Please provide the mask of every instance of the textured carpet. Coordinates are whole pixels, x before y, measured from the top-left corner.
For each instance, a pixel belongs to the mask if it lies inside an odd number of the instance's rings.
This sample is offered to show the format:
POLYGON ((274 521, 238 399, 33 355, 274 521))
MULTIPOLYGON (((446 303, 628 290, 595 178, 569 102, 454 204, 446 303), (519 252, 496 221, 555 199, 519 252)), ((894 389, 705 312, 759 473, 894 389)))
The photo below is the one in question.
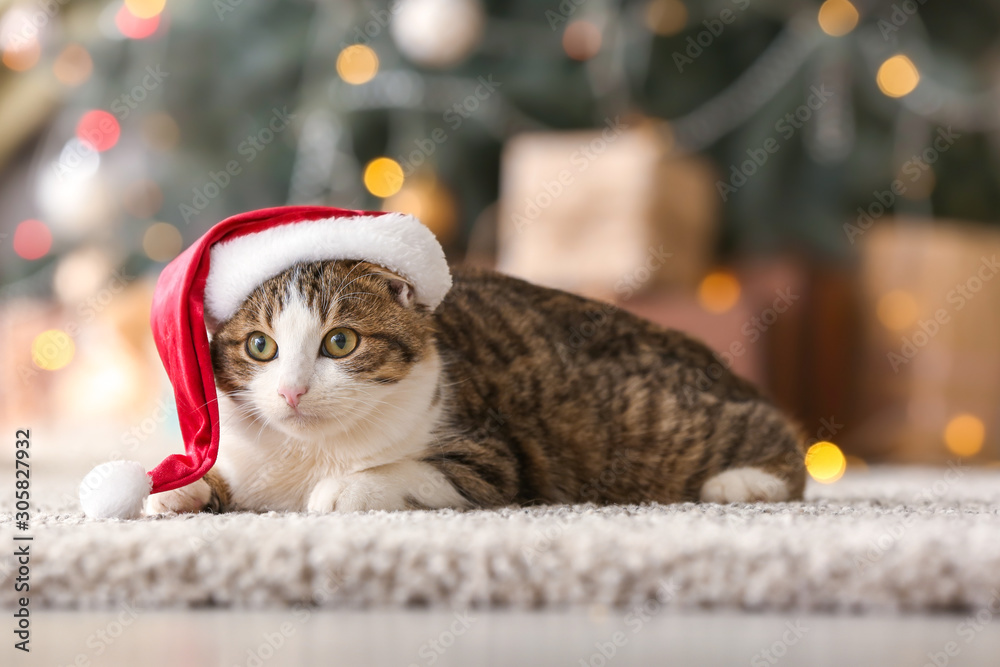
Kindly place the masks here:
MULTIPOLYGON (((810 484, 805 502, 767 505, 695 505, 611 507, 574 506, 457 513, 451 511, 333 515, 284 514, 167 516, 128 522, 86 520, 67 494, 60 503, 40 504, 31 526, 31 604, 33 608, 111 607, 121 602, 149 606, 287 606, 304 602, 336 607, 425 605, 538 607, 589 604, 624 606, 644 602, 682 608, 698 607, 765 610, 943 610, 980 608, 1000 597, 1000 473, 998 469, 894 467, 850 473, 834 485, 810 484)), ((9 554, 0 559, 0 604, 13 606, 16 566, 9 554)), ((10 546, 14 530, 11 500, 0 501, 0 542, 10 546)))

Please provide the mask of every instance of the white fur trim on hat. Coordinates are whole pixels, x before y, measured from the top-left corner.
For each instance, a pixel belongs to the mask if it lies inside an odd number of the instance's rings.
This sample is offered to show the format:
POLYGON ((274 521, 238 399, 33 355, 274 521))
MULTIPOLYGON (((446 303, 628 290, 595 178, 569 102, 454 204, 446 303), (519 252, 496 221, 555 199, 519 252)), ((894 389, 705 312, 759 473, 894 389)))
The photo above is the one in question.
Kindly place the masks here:
POLYGON ((451 276, 443 250, 431 231, 411 215, 388 213, 380 216, 358 216, 289 223, 216 244, 212 249, 204 299, 206 314, 220 322, 229 319, 259 284, 298 263, 331 260, 364 260, 384 267, 413 283, 417 301, 433 309, 443 300, 451 286, 451 276))

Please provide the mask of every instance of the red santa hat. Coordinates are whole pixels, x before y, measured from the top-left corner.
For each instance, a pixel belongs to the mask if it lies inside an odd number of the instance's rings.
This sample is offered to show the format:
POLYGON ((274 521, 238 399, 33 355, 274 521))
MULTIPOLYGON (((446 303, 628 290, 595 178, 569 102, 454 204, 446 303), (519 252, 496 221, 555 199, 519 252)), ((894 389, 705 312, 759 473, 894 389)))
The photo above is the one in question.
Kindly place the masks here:
POLYGON ((413 285, 417 302, 435 309, 451 287, 451 277, 444 253, 431 231, 412 216, 396 213, 369 212, 322 207, 280 207, 239 214, 217 224, 164 268, 156 284, 150 320, 155 343, 174 390, 178 417, 186 454, 172 454, 148 473, 136 462, 114 461, 98 465, 81 483, 80 496, 85 515, 95 518, 138 518, 147 495, 186 486, 202 478, 216 462, 219 443, 219 413, 207 329, 231 317, 259 284, 298 263, 328 260, 366 260, 395 272, 413 285))

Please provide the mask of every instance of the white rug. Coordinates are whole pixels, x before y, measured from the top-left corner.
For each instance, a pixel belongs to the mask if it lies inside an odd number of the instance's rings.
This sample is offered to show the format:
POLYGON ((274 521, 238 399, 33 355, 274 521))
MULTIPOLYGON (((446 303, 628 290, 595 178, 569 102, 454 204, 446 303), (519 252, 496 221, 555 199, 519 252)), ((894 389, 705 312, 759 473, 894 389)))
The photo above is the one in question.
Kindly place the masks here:
POLYGON ((305 602, 334 607, 431 605, 443 607, 490 606, 532 607, 592 604, 624 606, 654 599, 668 606, 765 610, 944 610, 980 608, 1000 595, 1000 472, 997 468, 892 468, 851 473, 833 486, 809 485, 804 503, 731 506, 697 505, 609 507, 576 506, 459 513, 449 511, 336 515, 281 514, 161 517, 128 522, 86 520, 65 491, 60 502, 40 503, 28 533, 14 530, 11 494, 2 494, 0 522, 0 605, 14 606, 13 534, 32 534, 30 578, 31 608, 111 607, 121 602, 147 606, 287 606, 305 602))

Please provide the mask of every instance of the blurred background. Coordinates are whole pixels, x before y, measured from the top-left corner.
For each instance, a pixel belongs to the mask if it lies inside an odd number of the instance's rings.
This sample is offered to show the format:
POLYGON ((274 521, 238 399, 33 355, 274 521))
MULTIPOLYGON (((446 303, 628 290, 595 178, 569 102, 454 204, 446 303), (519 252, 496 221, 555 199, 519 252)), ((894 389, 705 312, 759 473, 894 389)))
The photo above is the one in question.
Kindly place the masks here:
MULTIPOLYGON (((811 436, 810 470, 817 480, 833 483, 848 469, 885 461, 995 465, 1000 458, 1000 235, 996 212, 1000 199, 1000 2, 925 0, 441 0, 270 2, 259 0, 0 0, 0 323, 0 424, 33 428, 40 457, 83 465, 121 456, 152 465, 180 447, 172 396, 152 344, 147 323, 152 285, 164 264, 216 222, 236 212, 282 204, 309 203, 415 213, 437 234, 454 262, 474 263, 600 299, 705 339, 725 365, 763 385, 811 436)), ((585 322, 569 336, 600 336, 599 324, 585 322)))

